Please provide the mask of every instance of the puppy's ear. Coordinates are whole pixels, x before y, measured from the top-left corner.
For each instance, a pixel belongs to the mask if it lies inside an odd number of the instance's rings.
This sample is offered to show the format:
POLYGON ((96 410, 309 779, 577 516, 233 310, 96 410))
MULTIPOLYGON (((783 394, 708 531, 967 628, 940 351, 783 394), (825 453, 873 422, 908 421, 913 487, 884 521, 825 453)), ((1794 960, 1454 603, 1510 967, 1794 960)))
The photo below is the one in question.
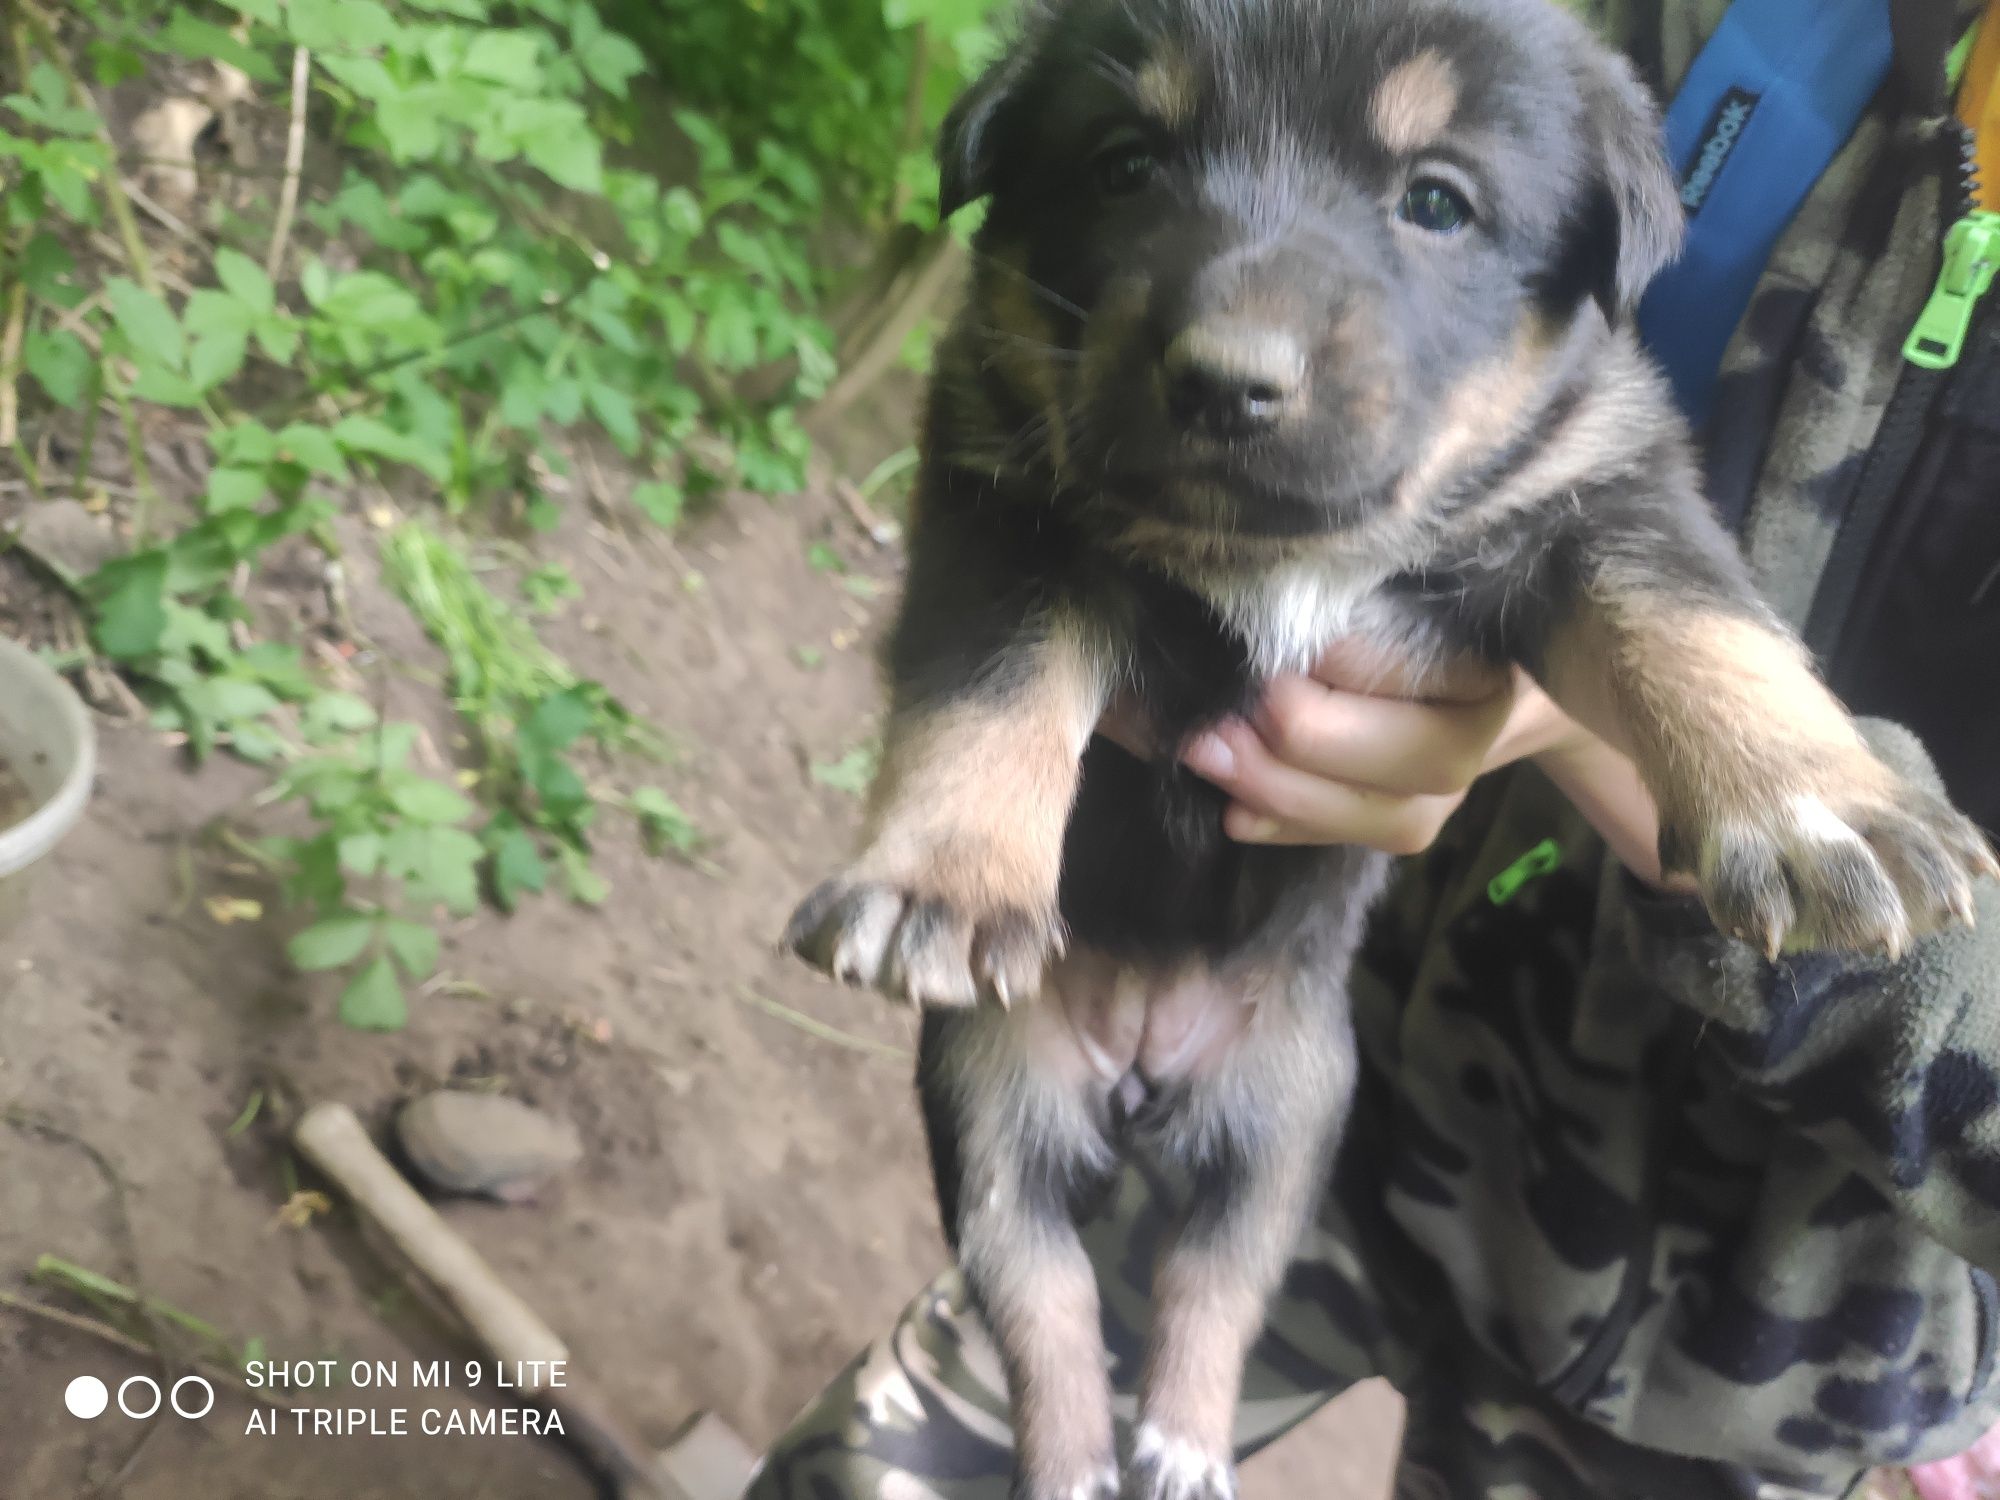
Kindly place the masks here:
POLYGON ((1588 291, 1613 323, 1633 311, 1653 277, 1678 254, 1685 233, 1685 215, 1665 149, 1661 115, 1650 94, 1624 61, 1593 46, 1584 63, 1583 89, 1586 148, 1592 154, 1576 231, 1582 243, 1571 247, 1570 256, 1588 291))
POLYGON ((940 219, 949 218, 955 211, 995 191, 1011 138, 1018 129, 1016 119, 1018 99, 1029 68, 1028 46, 1024 41, 994 63, 956 100, 941 127, 937 151, 940 170, 940 219))

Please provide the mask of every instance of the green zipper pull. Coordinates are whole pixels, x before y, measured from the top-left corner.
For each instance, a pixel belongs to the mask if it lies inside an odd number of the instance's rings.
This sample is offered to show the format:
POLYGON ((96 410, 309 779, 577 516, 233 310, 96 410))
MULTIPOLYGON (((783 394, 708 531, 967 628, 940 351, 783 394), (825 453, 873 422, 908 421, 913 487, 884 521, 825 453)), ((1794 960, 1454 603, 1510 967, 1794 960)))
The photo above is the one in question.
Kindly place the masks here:
POLYGON ((1562 857, 1560 846, 1552 839, 1545 839, 1498 874, 1488 883, 1487 892, 1490 902, 1496 906, 1508 904, 1529 881, 1551 874, 1560 866, 1562 857))
POLYGON ((1961 356, 1978 304, 1992 286, 2000 266, 2000 213, 1976 212, 1957 221, 1947 233, 1944 246, 1944 264, 1936 287, 1903 349, 1906 359, 1924 369, 1945 370, 1956 366, 1961 356))

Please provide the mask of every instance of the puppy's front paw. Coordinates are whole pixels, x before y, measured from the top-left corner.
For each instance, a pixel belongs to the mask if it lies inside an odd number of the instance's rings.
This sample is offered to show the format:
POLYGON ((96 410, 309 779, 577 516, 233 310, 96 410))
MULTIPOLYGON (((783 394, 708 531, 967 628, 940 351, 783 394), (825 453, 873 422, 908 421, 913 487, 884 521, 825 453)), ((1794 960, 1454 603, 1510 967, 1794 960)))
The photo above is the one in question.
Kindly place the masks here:
POLYGON ((1236 1480, 1230 1453, 1212 1454, 1191 1440, 1175 1436, 1151 1422, 1143 1422, 1136 1432, 1132 1454, 1119 1500, 1236 1500, 1236 1480))
POLYGON ((1046 966, 1062 949, 1061 925, 1054 912, 1004 906, 983 909, 936 895, 931 882, 869 879, 850 874, 821 884, 793 913, 783 941, 799 956, 843 983, 871 986, 920 1006, 964 1007, 990 995, 1004 1005, 1038 993, 1046 966))
POLYGON ((1119 1500, 1119 1480, 1116 1468, 1108 1464, 1092 1472, 1070 1481, 1053 1484, 1040 1484, 1030 1481, 1025 1475, 1018 1476, 1011 1490, 1012 1500, 1119 1500))
MULTIPOLYGON (((1815 791, 1791 791, 1762 806, 1718 817, 1695 839, 1678 841, 1698 850, 1696 873, 1717 926, 1775 958, 1783 951, 1829 950, 1900 955, 1914 939, 1974 918, 1972 884, 1981 877, 2000 877, 2000 868, 1979 829, 1936 795, 1907 783, 1865 752, 1856 752, 1856 764, 1815 791)), ((1676 838, 1668 833, 1661 844, 1668 863, 1676 838)))

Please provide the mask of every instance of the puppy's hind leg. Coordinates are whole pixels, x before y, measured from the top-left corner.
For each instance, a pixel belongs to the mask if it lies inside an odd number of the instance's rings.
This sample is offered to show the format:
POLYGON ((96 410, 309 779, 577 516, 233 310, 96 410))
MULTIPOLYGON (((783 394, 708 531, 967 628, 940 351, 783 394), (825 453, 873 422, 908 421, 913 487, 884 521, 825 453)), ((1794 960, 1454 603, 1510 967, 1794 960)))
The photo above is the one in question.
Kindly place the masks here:
POLYGON ((1003 1012, 993 1009, 932 1014, 926 1020, 919 1077, 946 1226, 969 1289, 1001 1352, 1008 1378, 1015 1431, 1015 1500, 1116 1500, 1117 1478, 1110 1389, 1095 1275, 1076 1230, 1076 1209, 1098 1196, 1114 1169, 1114 1158, 1080 1080, 1038 1062, 1033 1038, 1041 1028, 1060 1024, 1050 1009, 1037 1006, 1003 1012))
MULTIPOLYGON (((1233 1434, 1246 1356, 1323 1188, 1327 1158, 1347 1110, 1353 1078, 1352 1039, 1346 1034, 1343 1001, 1336 1035, 1324 1034, 1316 1023, 1303 1035, 1293 1015, 1261 1013, 1223 1075, 1204 1084, 1194 1102, 1201 1115, 1187 1123, 1194 1194, 1187 1220, 1157 1269, 1153 1290, 1153 1318, 1137 1428, 1121 1500, 1234 1500, 1233 1434)), ((1294 986, 1339 986, 1338 977, 1300 977, 1294 986)))

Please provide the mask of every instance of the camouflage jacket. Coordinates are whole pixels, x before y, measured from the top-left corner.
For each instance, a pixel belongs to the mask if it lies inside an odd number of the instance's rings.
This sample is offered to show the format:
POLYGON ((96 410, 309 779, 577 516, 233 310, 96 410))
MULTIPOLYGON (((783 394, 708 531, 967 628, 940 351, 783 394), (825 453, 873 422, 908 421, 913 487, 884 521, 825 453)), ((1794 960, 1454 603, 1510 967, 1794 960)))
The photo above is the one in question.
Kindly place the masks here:
MULTIPOLYGON (((1981 887, 1978 929, 1929 942, 1899 964, 1804 957, 1775 964, 1716 934, 1696 904, 1653 895, 1627 876, 1538 772, 1524 769, 1482 785, 1430 858, 1409 867, 1378 922, 1355 998, 1364 1051, 1388 1101, 1375 1152, 1389 1219, 1439 1267, 1470 1336, 1590 1420, 1644 1446, 1816 1477, 1957 1453, 2000 1417, 1993 1372, 2000 1264, 2000 886, 1981 887), (1561 867, 1496 905, 1486 882, 1548 837, 1562 850, 1561 867)), ((1936 277, 1942 195, 1936 123, 1901 118, 1885 98, 1863 124, 1781 243, 1728 355, 1708 445, 1712 487, 1747 486, 1746 544, 1769 599, 1796 624, 1804 619, 1836 525, 1899 374, 1898 350, 1936 277)), ((1669 98, 1724 0, 1598 0, 1585 6, 1669 98)), ((1894 726, 1867 726, 1887 759, 1929 775, 1922 749, 1894 726)))

